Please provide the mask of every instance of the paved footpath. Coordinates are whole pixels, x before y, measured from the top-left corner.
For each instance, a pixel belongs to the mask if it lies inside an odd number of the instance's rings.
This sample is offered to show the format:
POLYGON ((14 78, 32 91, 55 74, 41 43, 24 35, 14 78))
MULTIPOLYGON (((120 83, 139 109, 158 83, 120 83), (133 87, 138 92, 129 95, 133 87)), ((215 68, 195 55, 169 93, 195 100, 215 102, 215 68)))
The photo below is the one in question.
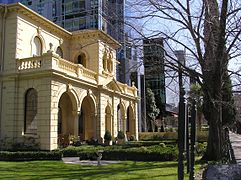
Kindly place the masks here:
POLYGON ((237 164, 240 164, 241 166, 241 136, 240 134, 236 134, 230 131, 229 134, 230 141, 233 149, 235 158, 237 162, 237 164))
MULTIPOLYGON (((79 157, 65 157, 61 159, 63 160, 63 162, 67 164, 78 164, 82 165, 97 166, 98 164, 99 163, 95 160, 96 161, 86 160, 81 160, 80 162, 79 157)), ((106 165, 118 163, 121 161, 115 161, 101 160, 101 165, 106 165)))

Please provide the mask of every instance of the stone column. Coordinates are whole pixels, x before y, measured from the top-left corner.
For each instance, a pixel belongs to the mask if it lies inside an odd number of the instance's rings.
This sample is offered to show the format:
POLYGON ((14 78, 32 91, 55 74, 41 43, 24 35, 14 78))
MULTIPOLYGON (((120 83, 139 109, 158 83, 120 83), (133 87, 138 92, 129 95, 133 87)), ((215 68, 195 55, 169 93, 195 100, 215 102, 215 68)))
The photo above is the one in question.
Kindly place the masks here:
POLYGON ((78 137, 79 131, 78 133, 79 121, 79 112, 77 111, 72 111, 73 115, 73 118, 74 122, 73 120, 74 126, 74 136, 78 137))

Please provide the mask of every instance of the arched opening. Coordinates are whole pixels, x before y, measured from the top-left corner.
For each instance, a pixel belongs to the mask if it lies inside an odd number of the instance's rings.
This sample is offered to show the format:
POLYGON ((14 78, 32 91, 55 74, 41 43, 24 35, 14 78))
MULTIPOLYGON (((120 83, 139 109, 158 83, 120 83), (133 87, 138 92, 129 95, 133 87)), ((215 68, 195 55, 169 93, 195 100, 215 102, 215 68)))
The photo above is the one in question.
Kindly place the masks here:
POLYGON ((78 55, 77 59, 77 63, 80 64, 82 64, 86 69, 87 65, 87 59, 85 53, 80 53, 82 54, 78 55))
POLYGON ((117 127, 118 131, 123 131, 125 134, 125 127, 126 129, 125 124, 125 113, 124 108, 122 104, 119 104, 117 107, 117 127))
POLYGON ((108 131, 113 135, 112 121, 111 114, 111 110, 110 106, 107 106, 105 109, 105 131, 109 130, 108 131))
POLYGON ((42 53, 42 46, 41 39, 37 36, 36 35, 33 41, 32 50, 32 55, 35 56, 40 56, 42 53))
POLYGON ((62 59, 63 57, 63 51, 61 47, 57 47, 56 54, 58 54, 62 59))
POLYGON ((32 88, 31 88, 27 90, 25 96, 25 106, 24 123, 24 133, 27 134, 37 134, 37 121, 36 117, 37 113, 38 95, 36 90, 32 88))
POLYGON ((58 134, 62 134, 62 111, 61 107, 58 107, 58 134))
POLYGON ((135 120, 134 111, 132 107, 130 105, 127 109, 127 113, 126 128, 127 136, 130 135, 135 135, 135 120))
POLYGON ((73 102, 73 99, 72 99, 70 94, 66 92, 61 95, 58 105, 58 131, 59 145, 65 146, 69 145, 69 138, 71 135, 75 135, 75 121, 76 121, 74 113, 73 113, 76 108, 76 102, 73 102))
POLYGON ((84 140, 88 140, 93 138, 95 139, 97 138, 96 127, 95 109, 95 105, 94 102, 90 96, 86 96, 83 100, 82 102, 81 109, 81 120, 83 124, 83 133, 80 135, 82 136, 84 140))

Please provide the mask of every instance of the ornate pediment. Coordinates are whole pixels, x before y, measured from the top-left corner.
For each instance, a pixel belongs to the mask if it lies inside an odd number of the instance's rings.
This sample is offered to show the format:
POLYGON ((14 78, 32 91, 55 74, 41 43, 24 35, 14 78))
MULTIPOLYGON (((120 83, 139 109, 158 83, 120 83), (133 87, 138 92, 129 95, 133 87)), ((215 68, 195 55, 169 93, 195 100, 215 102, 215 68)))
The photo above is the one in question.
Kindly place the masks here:
POLYGON ((114 79, 113 79, 104 86, 108 89, 109 89, 113 91, 122 93, 123 92, 122 88, 118 85, 118 82, 114 79))

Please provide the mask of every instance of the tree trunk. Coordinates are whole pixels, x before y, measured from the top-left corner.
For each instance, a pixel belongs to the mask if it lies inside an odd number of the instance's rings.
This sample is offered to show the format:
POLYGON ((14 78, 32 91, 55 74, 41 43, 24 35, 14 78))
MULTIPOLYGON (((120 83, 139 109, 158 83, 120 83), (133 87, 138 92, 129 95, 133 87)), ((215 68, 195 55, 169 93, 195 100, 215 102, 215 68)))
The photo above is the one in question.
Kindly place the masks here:
POLYGON ((205 74, 206 82, 204 88, 204 98, 203 113, 207 121, 208 121, 209 127, 208 142, 206 152, 203 158, 207 160, 210 160, 217 161, 221 160, 223 156, 222 149, 223 144, 222 137, 222 102, 221 88, 222 86, 221 76, 219 76, 215 73, 207 73, 205 74))
POLYGON ((151 122, 151 126, 152 132, 155 132, 155 124, 153 120, 151 122))
POLYGON ((216 108, 212 108, 211 110, 210 108, 210 115, 212 119, 213 120, 209 121, 209 127, 208 142, 205 157, 204 155, 204 159, 209 160, 219 161, 222 157, 222 126, 220 120, 220 113, 216 108))

